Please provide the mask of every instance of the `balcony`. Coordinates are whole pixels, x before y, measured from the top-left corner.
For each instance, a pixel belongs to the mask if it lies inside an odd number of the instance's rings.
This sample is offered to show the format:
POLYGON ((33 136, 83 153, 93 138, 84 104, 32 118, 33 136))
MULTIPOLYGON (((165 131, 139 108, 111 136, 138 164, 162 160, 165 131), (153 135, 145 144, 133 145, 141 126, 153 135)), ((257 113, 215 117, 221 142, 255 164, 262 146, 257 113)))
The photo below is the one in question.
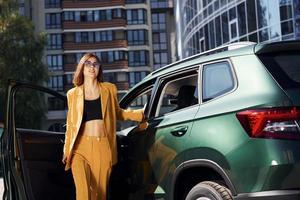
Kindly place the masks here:
POLYGON ((62 0, 62 8, 89 8, 100 7, 117 6, 125 6, 125 0, 87 0, 83 1, 77 0, 62 0))
POLYGON ((120 27, 125 27, 127 23, 125 19, 112 19, 112 20, 93 22, 82 22, 68 21, 64 21, 63 23, 63 27, 64 31, 67 31, 69 29, 92 29, 103 28, 120 27))
POLYGON ((81 43, 69 42, 65 42, 63 45, 63 47, 65 51, 70 50, 83 50, 100 49, 118 48, 127 48, 127 40, 114 40, 112 41, 101 42, 89 43, 81 43))
POLYGON ((116 61, 112 63, 108 63, 102 64, 102 69, 105 70, 109 70, 124 69, 128 69, 128 61, 124 60, 125 61, 116 61))

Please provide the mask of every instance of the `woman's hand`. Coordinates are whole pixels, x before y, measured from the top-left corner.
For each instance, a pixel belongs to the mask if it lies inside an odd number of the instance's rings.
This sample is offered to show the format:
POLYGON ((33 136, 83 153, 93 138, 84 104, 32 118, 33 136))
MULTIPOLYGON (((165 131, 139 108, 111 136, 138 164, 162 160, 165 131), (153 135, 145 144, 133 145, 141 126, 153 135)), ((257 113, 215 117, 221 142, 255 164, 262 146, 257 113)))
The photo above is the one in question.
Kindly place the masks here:
POLYGON ((69 157, 65 154, 63 154, 62 163, 65 164, 66 164, 66 162, 68 158, 69 157))

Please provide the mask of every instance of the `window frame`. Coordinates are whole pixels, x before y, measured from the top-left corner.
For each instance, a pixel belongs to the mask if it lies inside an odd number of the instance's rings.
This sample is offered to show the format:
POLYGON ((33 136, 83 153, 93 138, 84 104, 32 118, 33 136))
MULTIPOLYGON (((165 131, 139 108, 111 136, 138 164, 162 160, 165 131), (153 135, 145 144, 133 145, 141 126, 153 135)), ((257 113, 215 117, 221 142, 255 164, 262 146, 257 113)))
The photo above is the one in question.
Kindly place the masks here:
POLYGON ((238 85, 238 81, 235 69, 234 68, 232 62, 228 57, 227 59, 223 59, 209 62, 202 63, 200 67, 199 73, 199 77, 201 77, 199 83, 199 88, 201 88, 200 92, 198 95, 198 97, 200 101, 200 105, 205 104, 223 97, 233 92, 237 89, 238 85), (214 64, 222 63, 223 62, 227 62, 228 65, 231 70, 231 74, 233 79, 233 85, 232 89, 216 97, 206 101, 203 101, 203 82, 204 70, 204 66, 214 64))
POLYGON ((144 111, 144 114, 147 119, 149 118, 151 110, 152 110, 153 100, 156 90, 157 90, 158 78, 157 79, 156 77, 146 81, 140 85, 131 89, 129 93, 126 93, 129 95, 124 95, 123 97, 119 102, 120 107, 124 109, 128 108, 131 102, 143 93, 151 89, 151 95, 149 101, 148 101, 144 111))
POLYGON ((153 96, 151 98, 151 104, 149 109, 150 113, 149 114, 149 118, 156 118, 164 116, 175 113, 176 112, 181 111, 184 109, 189 109, 192 107, 201 105, 200 104, 200 98, 202 98, 202 96, 200 96, 200 87, 199 83, 200 79, 199 74, 201 65, 200 64, 196 64, 184 69, 177 70, 174 72, 167 73, 167 74, 159 78, 158 79, 155 87, 153 92, 153 96), (165 89, 166 84, 172 81, 187 77, 197 75, 198 93, 198 103, 188 107, 184 108, 158 116, 156 115, 157 113, 158 104, 161 100, 164 87, 165 89))

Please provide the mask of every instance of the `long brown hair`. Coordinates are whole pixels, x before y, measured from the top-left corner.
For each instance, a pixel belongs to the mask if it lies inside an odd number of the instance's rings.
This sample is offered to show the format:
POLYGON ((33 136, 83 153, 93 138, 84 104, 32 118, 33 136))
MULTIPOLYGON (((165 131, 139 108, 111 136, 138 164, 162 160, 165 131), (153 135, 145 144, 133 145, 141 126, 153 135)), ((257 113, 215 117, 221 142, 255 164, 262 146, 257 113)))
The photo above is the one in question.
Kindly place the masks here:
MULTIPOLYGON (((83 55, 78 64, 76 68, 75 75, 74 73, 73 83, 75 86, 79 86, 83 84, 84 80, 83 70, 84 68, 84 62, 88 60, 89 58, 94 57, 97 61, 97 62, 101 63, 101 62, 98 56, 92 53, 87 53, 83 55)), ((99 82, 103 82, 103 74, 102 67, 100 64, 99 72, 97 76, 97 81, 99 82)))

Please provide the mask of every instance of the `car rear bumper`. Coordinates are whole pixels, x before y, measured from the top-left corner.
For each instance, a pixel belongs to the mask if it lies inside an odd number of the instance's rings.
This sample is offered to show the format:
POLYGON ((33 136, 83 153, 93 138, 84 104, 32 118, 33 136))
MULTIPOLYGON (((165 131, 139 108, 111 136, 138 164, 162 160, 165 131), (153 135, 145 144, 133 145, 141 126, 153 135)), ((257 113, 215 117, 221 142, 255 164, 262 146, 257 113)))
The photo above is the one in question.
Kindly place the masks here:
POLYGON ((240 194, 234 197, 234 200, 299 200, 300 198, 300 190, 276 190, 272 191, 268 191, 251 193, 246 193, 240 194))

